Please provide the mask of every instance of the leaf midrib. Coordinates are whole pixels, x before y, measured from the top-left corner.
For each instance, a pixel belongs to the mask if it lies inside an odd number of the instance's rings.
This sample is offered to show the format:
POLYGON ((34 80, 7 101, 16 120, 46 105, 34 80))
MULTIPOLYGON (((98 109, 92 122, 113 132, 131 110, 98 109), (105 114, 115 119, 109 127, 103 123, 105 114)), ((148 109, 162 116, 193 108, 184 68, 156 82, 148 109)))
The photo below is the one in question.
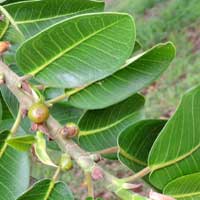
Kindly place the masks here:
POLYGON ((84 136, 90 135, 100 132, 102 132, 115 126, 119 124, 130 117, 134 115, 136 115, 140 113, 140 111, 138 111, 131 113, 132 114, 125 116, 127 117, 122 118, 119 120, 109 125, 102 128, 94 129, 95 130, 84 131, 80 131, 79 137, 84 136))
POLYGON ((67 16, 65 17, 69 16, 79 14, 83 12, 89 11, 94 9, 97 7, 90 7, 92 8, 83 9, 85 10, 80 10, 76 12, 72 12, 67 14, 59 15, 53 17, 49 17, 37 19, 28 20, 20 21, 21 20, 17 21, 17 20, 15 21, 17 25, 21 25, 31 23, 33 23, 45 21, 59 18, 63 17, 67 16))
POLYGON ((74 44, 69 48, 68 48, 65 50, 61 52, 56 56, 51 59, 47 62, 34 70, 33 71, 28 73, 29 74, 33 76, 34 76, 45 68, 50 64, 52 63, 61 57, 66 53, 70 51, 84 42, 93 37, 97 34, 102 32, 107 29, 119 23, 119 22, 124 20, 124 18, 122 19, 117 21, 107 26, 106 26, 102 29, 100 29, 82 39, 81 40, 74 44))
POLYGON ((120 151, 118 152, 128 159, 138 164, 143 166, 147 166, 147 163, 144 162, 131 155, 122 148, 120 146, 120 151))
POLYGON ((194 193, 189 193, 177 195, 171 195, 175 198, 180 198, 191 197, 200 195, 200 192, 192 192, 194 193))
POLYGON ((53 191, 53 190, 55 187, 55 181, 53 180, 51 180, 49 185, 48 189, 44 198, 44 200, 48 200, 49 197, 53 191))
POLYGON ((187 153, 186 153, 181 156, 180 156, 177 158, 173 160, 171 160, 167 162, 155 165, 150 166, 151 170, 153 171, 158 170, 165 167, 172 165, 180 161, 185 159, 186 158, 190 156, 196 151, 200 148, 200 144, 197 145, 197 146, 192 149, 192 150, 187 153))
POLYGON ((4 23, 6 23, 1 33, 0 34, 0 39, 2 39, 2 38, 6 32, 9 26, 9 22, 6 18, 6 22, 4 23))
MULTIPOLYGON (((131 65, 136 61, 137 61, 142 58, 145 54, 147 54, 156 48, 156 46, 163 47, 164 45, 168 45, 170 43, 162 43, 158 45, 157 44, 154 48, 153 46, 150 50, 147 50, 147 51, 136 56, 134 56, 126 61, 126 63, 119 68, 115 73, 107 77, 108 79, 114 77, 115 74, 120 72, 126 68, 127 68, 131 65)), ((66 97, 70 99, 70 97, 71 97, 84 90, 85 88, 90 87, 98 83, 98 81, 96 82, 92 82, 82 87, 76 88, 69 91, 65 93, 66 97)), ((133 69, 135 70, 134 67, 133 69)))
POLYGON ((0 150, 0 157, 1 159, 6 150, 8 146, 7 140, 11 138, 11 134, 12 133, 8 134, 7 138, 5 139, 5 143, 4 144, 0 150))

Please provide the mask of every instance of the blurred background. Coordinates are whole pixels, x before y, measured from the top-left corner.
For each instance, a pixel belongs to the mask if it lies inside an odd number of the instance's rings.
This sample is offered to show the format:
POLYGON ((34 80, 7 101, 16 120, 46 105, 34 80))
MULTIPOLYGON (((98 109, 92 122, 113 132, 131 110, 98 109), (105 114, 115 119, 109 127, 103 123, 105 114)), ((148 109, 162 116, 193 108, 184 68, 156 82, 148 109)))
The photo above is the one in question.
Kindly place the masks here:
POLYGON ((137 39, 143 45, 144 50, 158 43, 170 40, 174 43, 177 49, 177 57, 169 68, 158 81, 145 91, 147 98, 147 116, 152 117, 168 116, 173 112, 179 101, 181 96, 185 91, 199 83, 200 75, 200 0, 106 0, 107 4, 106 9, 110 11, 117 11, 130 13, 135 18, 137 30, 137 39))
MULTIPOLYGON (((173 63, 161 78, 143 91, 147 99, 146 106, 146 112, 148 117, 158 117, 156 118, 164 117, 168 118, 174 111, 183 93, 200 82, 200 4, 200 0, 106 0, 106 11, 115 11, 128 13, 134 16, 137 29, 137 39, 142 45, 144 50, 145 50, 160 42, 164 42, 169 40, 173 42, 177 49, 177 56, 173 63)), ((79 169, 75 168, 68 174, 63 174, 62 179, 68 183, 77 196, 81 196, 85 199, 85 190, 83 182, 83 176, 79 169)), ((129 176, 130 171, 117 162, 109 161, 102 161, 101 164, 105 166, 119 177, 129 176)), ((48 168, 41 168, 39 162, 32 166, 32 175, 33 179, 41 178, 52 176, 52 170, 48 168)), ((118 200, 113 195, 105 191, 103 187, 103 181, 96 184, 96 195, 108 200, 118 200)), ((54 154, 56 158, 56 152, 51 152, 51 155, 54 154)))

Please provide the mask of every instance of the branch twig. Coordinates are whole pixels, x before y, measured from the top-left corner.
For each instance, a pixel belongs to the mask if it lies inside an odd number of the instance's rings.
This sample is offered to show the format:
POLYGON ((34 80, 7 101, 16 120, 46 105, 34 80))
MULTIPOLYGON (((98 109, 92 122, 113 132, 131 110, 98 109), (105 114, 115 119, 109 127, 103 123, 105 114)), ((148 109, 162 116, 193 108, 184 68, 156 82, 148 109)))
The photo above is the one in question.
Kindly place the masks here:
MULTIPOLYGON (((61 149, 62 150, 70 155, 84 171, 89 169, 93 169, 94 166, 99 166, 87 155, 89 154, 82 149, 73 141, 69 139, 65 141, 60 133, 61 128, 62 128, 61 124, 51 116, 50 116, 48 120, 47 121, 47 125, 49 132, 50 136, 55 139, 55 140, 61 149)), ((10 70, 7 65, 0 61, 0 70, 5 76, 5 78, 6 84, 9 90, 13 93, 20 103, 21 104, 23 104, 23 108, 28 109, 29 109, 32 104, 36 101, 32 95, 28 95, 21 89, 17 87, 17 85, 20 81, 20 77, 10 70)), ((148 200, 148 198, 140 196, 130 191, 124 189, 122 186, 121 180, 113 176, 107 172, 105 170, 101 169, 103 171, 105 180, 105 184, 109 190, 113 192, 117 195, 123 199, 124 195, 122 194, 130 195, 130 196, 132 200, 136 200, 140 197, 141 200, 148 200)))
POLYGON ((145 176, 151 172, 151 169, 148 167, 145 168, 139 172, 135 174, 132 176, 130 176, 126 178, 121 179, 122 181, 127 182, 131 182, 136 181, 136 180, 145 176))
POLYGON ((86 170, 85 175, 85 181, 87 185, 88 191, 88 197, 90 197, 94 198, 94 194, 93 187, 92 179, 91 172, 87 172, 86 170))

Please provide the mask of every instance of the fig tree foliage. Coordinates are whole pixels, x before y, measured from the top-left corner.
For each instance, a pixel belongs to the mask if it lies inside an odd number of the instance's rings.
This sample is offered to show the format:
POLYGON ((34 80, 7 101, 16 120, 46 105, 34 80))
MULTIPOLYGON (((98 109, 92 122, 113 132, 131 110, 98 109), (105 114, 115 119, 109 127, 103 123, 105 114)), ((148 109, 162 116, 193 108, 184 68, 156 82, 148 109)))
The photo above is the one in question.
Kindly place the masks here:
MULTIPOLYGON (((60 174, 67 173, 74 165, 78 165, 85 175, 85 184, 88 190, 87 199, 95 199, 92 182, 98 179, 104 179, 106 188, 114 193, 119 199, 130 200, 140 200, 155 199, 155 194, 161 199, 172 199, 187 200, 200 198, 200 86, 195 87, 184 94, 176 111, 170 119, 149 119, 145 117, 145 98, 142 94, 142 90, 157 80, 168 68, 175 56, 175 46, 170 42, 160 43, 144 51, 137 40, 135 21, 130 14, 104 11, 104 2, 99 0, 31 0, 27 1, 19 0, 3 0, 0 7, 0 49, 1 53, 0 72, 0 194, 0 200, 74 200, 76 196, 70 189, 70 185, 60 180, 60 174), (100 159, 117 160, 131 170, 135 175, 118 179, 97 164, 100 159), (50 167, 55 174, 47 179, 38 180, 30 184, 30 163, 31 157, 50 167), (144 196, 133 189, 138 186, 133 183, 139 178, 143 178, 155 192, 149 196, 144 196), (57 152, 59 159, 55 159, 51 154, 52 150, 57 152)), ((78 199, 84 199, 81 195, 78 199)))

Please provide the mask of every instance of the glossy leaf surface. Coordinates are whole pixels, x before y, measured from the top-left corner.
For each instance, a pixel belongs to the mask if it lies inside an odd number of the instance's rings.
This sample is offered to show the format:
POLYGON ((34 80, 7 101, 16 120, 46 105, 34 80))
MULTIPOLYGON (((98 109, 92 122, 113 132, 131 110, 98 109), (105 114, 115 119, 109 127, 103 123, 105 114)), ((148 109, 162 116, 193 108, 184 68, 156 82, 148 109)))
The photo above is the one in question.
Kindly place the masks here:
POLYGON ((50 112, 54 118, 60 122, 60 123, 64 125, 65 124, 69 122, 72 122, 77 123, 78 121, 85 111, 81 109, 74 108, 70 106, 63 104, 55 104, 50 110, 50 112))
POLYGON ((169 183, 164 189, 164 193, 173 197, 178 200, 192 200, 190 199, 196 200, 200 199, 200 173, 196 173, 194 174, 193 174, 181 177, 169 183))
POLYGON ((106 107, 119 102, 127 98, 137 92, 151 83, 157 79, 168 67, 172 61, 175 55, 175 48, 171 42, 163 44, 159 44, 147 51, 128 60, 126 65, 123 68, 112 75, 104 79, 92 84, 84 89, 78 91, 72 92, 68 100, 71 105, 79 108, 88 109, 97 109, 106 107))
POLYGON ((9 25, 9 21, 6 19, 2 19, 4 20, 0 20, 0 38, 1 40, 7 30, 9 25))
POLYGON ((166 122, 167 121, 161 120, 145 120, 138 122, 124 130, 120 135, 118 139, 119 150, 119 154, 118 156, 121 162, 135 172, 137 172, 141 170, 147 166, 148 165, 147 163, 149 152, 153 144, 159 133, 162 129, 166 122))
POLYGON ((5 131, 1 133, 0 134, 0 195, 0 200, 14 200, 28 187, 29 183, 29 163, 27 154, 22 153, 18 152, 11 148, 7 146, 6 141, 9 136, 10 136, 10 132, 9 131, 5 131))
POLYGON ((7 144, 8 144, 15 149, 21 151, 27 151, 31 148, 32 144, 33 144, 37 141, 36 140, 34 135, 24 135, 26 136, 13 137, 7 140, 7 144))
POLYGON ((18 200, 48 200, 74 200, 74 199, 71 192, 63 182, 59 182, 53 183, 53 181, 49 179, 45 179, 38 182, 30 188, 30 189, 17 199, 18 200))
POLYGON ((118 69, 123 65, 126 59, 130 56, 134 46, 135 36, 135 26, 132 17, 126 14, 108 13, 98 13, 92 14, 80 15, 61 22, 33 37, 27 41, 18 49, 16 57, 18 66, 21 68, 24 73, 34 75, 36 79, 45 85, 61 88, 69 88, 80 87, 103 78, 109 75, 118 69))
POLYGON ((180 104, 176 112, 163 129, 160 134, 153 146, 149 158, 149 166, 153 171, 150 176, 150 180, 152 184, 156 186, 157 188, 162 189, 166 186, 166 184, 177 178, 188 174, 195 173, 200 171, 200 139, 199 135, 200 131, 200 85, 188 92, 184 95, 180 104))
MULTIPOLYGON (((18 114, 19 104, 17 99, 16 98, 6 86, 2 86, 0 89, 1 89, 1 93, 4 100, 9 110, 13 117, 14 118, 16 118, 17 114, 18 114)), ((28 118, 24 118, 26 119, 23 119, 20 125, 25 131, 30 132, 30 130, 31 124, 29 119, 28 118)))
POLYGON ((103 11, 104 7, 104 3, 95 1, 85 0, 84 1, 80 0, 49 0, 47 1, 40 0, 36 1, 27 1, 14 3, 3 6, 9 13, 13 18, 20 29, 26 37, 26 38, 32 36, 46 28, 58 22, 70 17, 84 13, 103 11))
POLYGON ((87 111, 80 120, 79 125, 80 130, 79 139, 80 145, 89 151, 96 151, 113 147, 113 146, 117 146, 117 137, 123 130, 143 117, 143 114, 141 110, 144 104, 144 98, 137 94, 120 103, 107 108, 101 110, 97 110, 87 111))

